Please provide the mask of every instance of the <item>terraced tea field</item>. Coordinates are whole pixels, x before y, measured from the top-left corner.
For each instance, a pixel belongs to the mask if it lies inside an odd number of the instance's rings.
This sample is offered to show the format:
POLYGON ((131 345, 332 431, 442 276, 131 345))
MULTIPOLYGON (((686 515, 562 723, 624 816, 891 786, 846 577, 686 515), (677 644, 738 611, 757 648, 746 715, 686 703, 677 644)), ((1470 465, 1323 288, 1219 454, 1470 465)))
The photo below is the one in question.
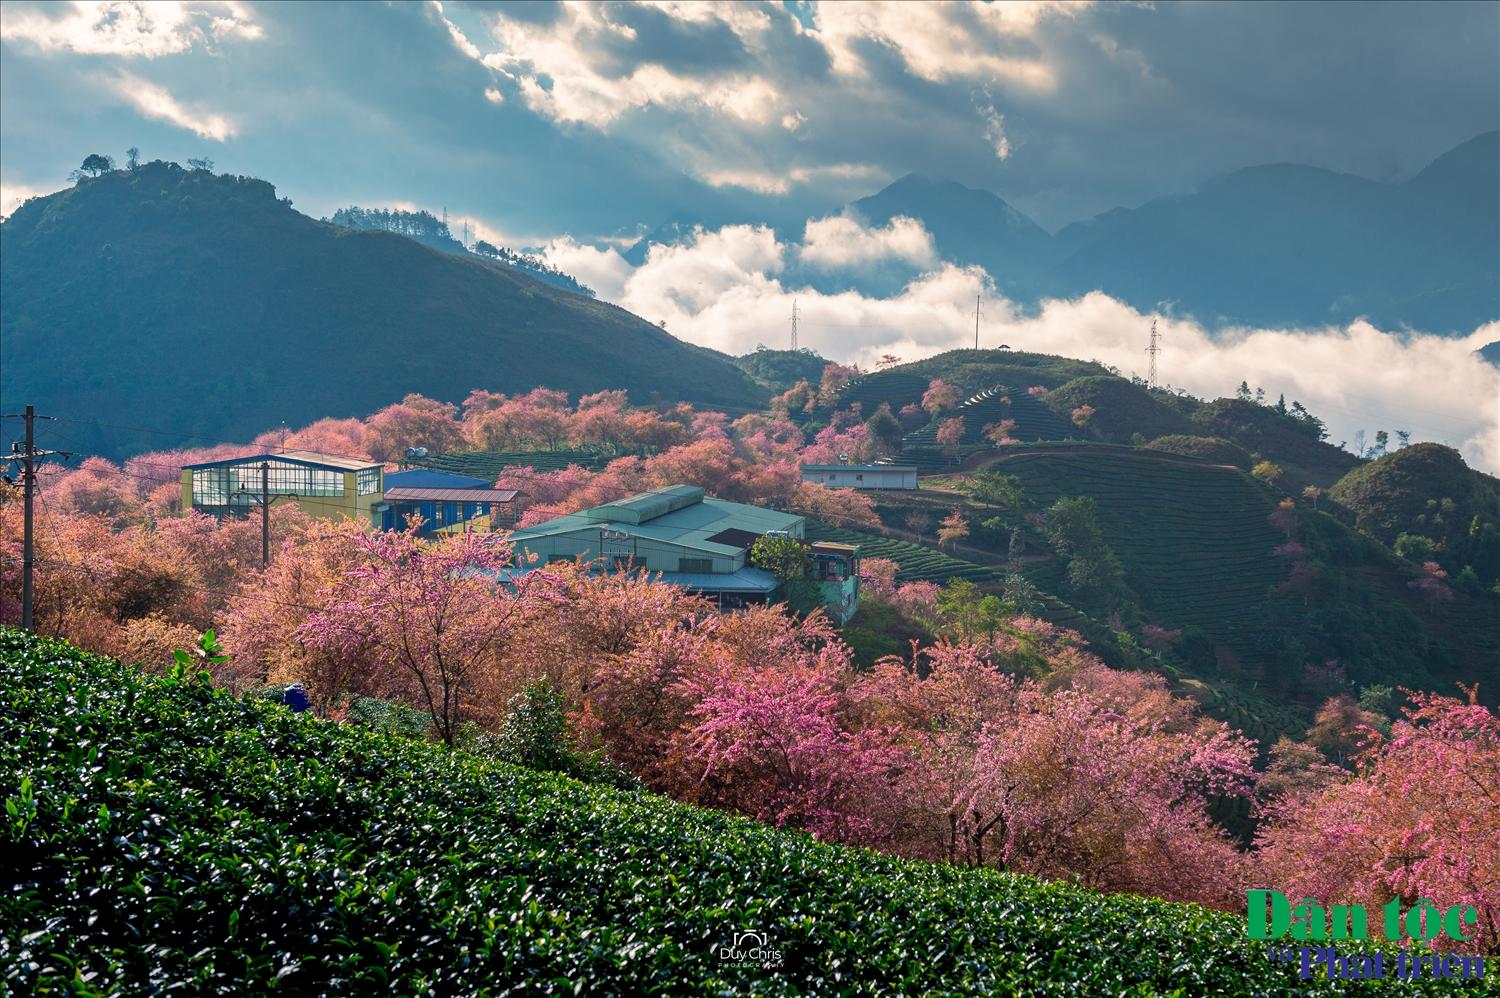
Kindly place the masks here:
POLYGON ((928 581, 944 583, 953 578, 964 578, 980 583, 994 580, 1003 576, 1003 569, 962 560, 928 547, 871 533, 832 527, 818 521, 809 520, 806 527, 806 541, 825 541, 859 545, 864 558, 890 558, 900 565, 897 577, 900 581, 928 581))
POLYGON ((493 483, 504 467, 531 467, 538 472, 559 470, 575 464, 594 470, 601 468, 616 456, 602 451, 574 449, 570 450, 513 452, 457 451, 431 455, 415 465, 453 474, 482 478, 493 483))
POLYGON ((863 412, 867 415, 872 414, 882 404, 889 404, 893 412, 897 412, 907 404, 920 404, 922 396, 929 386, 929 379, 903 372, 889 371, 870 374, 852 380, 836 393, 835 408, 846 408, 856 403, 861 404, 863 412))
MULTIPOLYGON (((941 419, 963 418, 964 431, 960 446, 990 445, 983 429, 1007 419, 1016 420, 1016 426, 1010 433, 1015 439, 1026 441, 1071 439, 1078 436, 1076 429, 1044 403, 1026 393, 1025 389, 996 386, 972 396, 950 413, 944 413, 941 419)), ((936 447, 937 421, 905 436, 904 445, 914 447, 936 447)))
POLYGON ((1100 526, 1125 567, 1130 585, 1140 604, 1168 627, 1198 626, 1216 642, 1250 648, 1263 621, 1291 602, 1274 590, 1287 574, 1286 566, 1270 553, 1285 537, 1266 521, 1275 506, 1271 496, 1255 481, 1237 470, 1186 461, 1159 460, 1149 453, 1122 448, 1075 446, 1054 450, 1016 450, 1002 455, 992 467, 1020 478, 1030 508, 1045 508, 1062 496, 1092 496, 1096 501, 1100 526))

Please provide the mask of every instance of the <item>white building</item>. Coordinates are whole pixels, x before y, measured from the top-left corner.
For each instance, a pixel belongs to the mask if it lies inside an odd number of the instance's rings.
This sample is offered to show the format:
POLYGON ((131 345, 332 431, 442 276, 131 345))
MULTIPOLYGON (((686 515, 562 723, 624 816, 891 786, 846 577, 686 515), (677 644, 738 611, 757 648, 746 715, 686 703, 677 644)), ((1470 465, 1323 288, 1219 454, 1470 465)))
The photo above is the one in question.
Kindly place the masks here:
POLYGON ((805 465, 800 467, 802 481, 834 488, 913 490, 917 488, 917 468, 913 466, 889 465, 805 465))

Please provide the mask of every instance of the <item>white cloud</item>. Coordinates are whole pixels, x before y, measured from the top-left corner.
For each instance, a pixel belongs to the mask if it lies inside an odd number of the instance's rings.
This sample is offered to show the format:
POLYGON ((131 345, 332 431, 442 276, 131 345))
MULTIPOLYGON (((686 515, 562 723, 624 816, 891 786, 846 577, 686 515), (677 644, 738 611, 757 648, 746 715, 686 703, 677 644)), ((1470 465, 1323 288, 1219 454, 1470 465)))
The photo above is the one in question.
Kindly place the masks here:
MULTIPOLYGON (((1146 373, 1145 345, 1152 317, 1097 291, 1078 299, 1046 301, 1038 314, 1027 317, 996 293, 988 276, 978 269, 938 264, 889 298, 872 298, 856 292, 829 294, 782 283, 787 260, 807 257, 809 246, 830 247, 871 236, 851 232, 841 219, 810 221, 803 245, 782 244, 769 228, 742 226, 700 232, 680 246, 653 246, 644 265, 626 273, 614 251, 596 250, 593 284, 610 299, 689 341, 733 353, 786 344, 792 301, 798 302, 800 342, 833 359, 870 366, 884 353, 910 360, 973 344, 975 294, 986 296, 980 344, 1090 359, 1114 366, 1126 375, 1146 373)), ((1357 430, 1410 430, 1413 440, 1434 440, 1458 447, 1472 466, 1500 472, 1500 373, 1474 355, 1478 347, 1500 339, 1500 323, 1491 323, 1463 338, 1387 333, 1364 322, 1319 329, 1238 329, 1211 336, 1192 320, 1158 317, 1166 348, 1159 360, 1160 380, 1205 398, 1226 396, 1242 381, 1301 402, 1328 424, 1331 441, 1352 440, 1357 430)), ((564 269, 587 259, 584 247, 568 242, 547 258, 564 269)))
POLYGON ((446 28, 456 48, 462 53, 470 58, 477 60, 482 59, 482 54, 479 49, 454 22, 446 17, 442 3, 437 0, 431 0, 431 7, 446 28))
POLYGON ((0 218, 8 217, 29 198, 43 195, 50 192, 28 185, 0 181, 0 218))
POLYGON ((845 216, 833 216, 807 221, 799 254, 802 261, 818 268, 828 270, 862 266, 892 260, 919 266, 930 266, 936 262, 937 257, 932 238, 920 221, 904 216, 894 218, 884 228, 867 228, 856 220, 845 216))
POLYGON ((626 279, 633 269, 615 247, 606 245, 602 248, 577 242, 570 237, 562 237, 548 242, 543 249, 542 256, 549 263, 593 289, 603 300, 618 301, 623 297, 626 279))
POLYGON ((185 107, 165 88, 123 72, 111 82, 116 92, 145 117, 164 121, 193 132, 203 138, 223 142, 236 133, 235 125, 226 117, 217 113, 191 110, 185 107))
POLYGON ((502 92, 495 88, 491 87, 484 90, 484 97, 492 103, 498 104, 503 103, 504 97, 502 92))
POLYGON ((192 4, 170 0, 98 0, 76 0, 68 5, 44 8, 7 8, 0 25, 0 38, 27 41, 46 51, 66 50, 82 54, 151 58, 184 52, 196 46, 211 47, 212 42, 228 38, 256 40, 264 33, 241 3, 204 0, 192 4))
MULTIPOLYGON (((781 95, 769 79, 756 73, 728 71, 716 74, 682 75, 657 62, 641 61, 624 73, 612 64, 611 47, 636 39, 635 29, 611 18, 608 8, 595 4, 568 4, 554 21, 545 25, 498 16, 493 21, 498 50, 482 57, 485 65, 516 77, 527 106, 557 121, 606 129, 627 111, 656 107, 678 110, 705 110, 758 126, 782 120, 781 95)), ((770 22, 757 12, 736 12, 731 5, 658 4, 669 15, 689 22, 719 19, 750 35, 763 29, 770 22)))
POLYGON ((837 70, 845 74, 862 74, 864 67, 856 44, 871 40, 898 53, 909 71, 924 79, 939 83, 958 78, 1005 81, 1034 90, 1050 90, 1057 84, 1056 68, 1041 57, 1007 54, 1013 40, 1033 35, 1039 23, 1049 17, 1074 15, 1088 4, 1041 0, 1013 0, 1003 3, 928 2, 914 3, 899 0, 879 2, 819 4, 816 10, 817 34, 828 49, 837 70))
POLYGON ((1011 151, 1011 144, 1005 130, 1005 119, 996 106, 989 87, 985 87, 982 92, 984 98, 982 102, 975 96, 975 107, 985 124, 984 132, 986 139, 993 148, 997 159, 1003 161, 1009 158, 1011 151))
POLYGON ((866 183, 883 182, 889 178, 880 168, 869 164, 847 163, 836 163, 820 166, 789 166, 759 168, 744 166, 720 168, 705 163, 691 167, 696 176, 712 187, 736 187, 762 194, 785 194, 795 187, 828 180, 866 183))

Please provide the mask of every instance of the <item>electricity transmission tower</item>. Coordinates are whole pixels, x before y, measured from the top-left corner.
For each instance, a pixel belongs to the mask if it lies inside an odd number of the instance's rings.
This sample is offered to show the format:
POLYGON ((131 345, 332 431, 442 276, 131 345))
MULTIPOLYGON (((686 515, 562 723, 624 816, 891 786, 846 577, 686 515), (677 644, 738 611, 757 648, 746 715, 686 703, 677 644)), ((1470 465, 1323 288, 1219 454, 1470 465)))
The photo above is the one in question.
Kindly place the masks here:
POLYGON ((35 446, 34 422, 38 419, 51 419, 55 417, 36 415, 33 405, 26 405, 24 413, 5 414, 9 417, 24 419, 24 442, 12 442, 12 461, 20 462, 22 469, 23 497, 23 537, 22 628, 28 630, 33 629, 34 514, 35 474, 36 463, 49 457, 69 458, 73 454, 62 451, 38 451, 35 446))
POLYGON ((979 348, 979 334, 981 311, 980 305, 982 296, 976 294, 975 319, 975 340, 974 347, 977 351, 979 348))
POLYGON ((1160 337, 1157 327, 1157 321, 1153 318, 1151 326, 1149 346, 1146 351, 1149 357, 1148 376, 1148 386, 1153 389, 1158 388, 1157 359, 1161 349, 1160 344, 1160 337))
POLYGON ((799 316, 798 311, 798 300, 794 299, 790 322, 790 349, 794 351, 798 349, 799 342, 798 337, 799 316))

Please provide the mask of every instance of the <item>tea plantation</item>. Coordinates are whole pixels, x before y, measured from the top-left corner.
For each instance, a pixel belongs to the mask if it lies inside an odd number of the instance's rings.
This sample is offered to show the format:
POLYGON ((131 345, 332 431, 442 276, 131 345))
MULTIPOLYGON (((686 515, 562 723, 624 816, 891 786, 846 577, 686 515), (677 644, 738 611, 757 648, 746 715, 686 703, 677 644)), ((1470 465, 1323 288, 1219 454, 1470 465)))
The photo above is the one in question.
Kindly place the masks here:
POLYGON ((1241 938, 1240 918, 1195 907, 1092 892, 988 871, 904 861, 839 847, 647 795, 607 790, 516 768, 415 740, 297 715, 263 701, 238 699, 189 676, 156 679, 58 642, 0 631, 0 745, 6 889, 0 900, 0 987, 11 994, 504 994, 537 993, 1226 995, 1377 992, 1393 986, 1303 982, 1241 938), (737 961, 720 953, 742 932, 764 933, 765 961, 737 961))
POLYGON ((805 538, 810 542, 821 541, 859 545, 863 558, 884 558, 896 561, 898 565, 897 579, 902 582, 925 581, 944 583, 957 577, 979 582, 991 581, 1005 575, 1002 568, 965 561, 929 547, 868 532, 832 527, 818 521, 808 521, 805 538))
POLYGON ((415 462, 419 466, 453 474, 482 478, 494 482, 506 467, 520 468, 529 467, 538 473, 560 470, 572 465, 578 465, 589 470, 599 470, 616 456, 595 449, 563 449, 552 451, 492 452, 488 451, 457 451, 435 454, 415 462))

